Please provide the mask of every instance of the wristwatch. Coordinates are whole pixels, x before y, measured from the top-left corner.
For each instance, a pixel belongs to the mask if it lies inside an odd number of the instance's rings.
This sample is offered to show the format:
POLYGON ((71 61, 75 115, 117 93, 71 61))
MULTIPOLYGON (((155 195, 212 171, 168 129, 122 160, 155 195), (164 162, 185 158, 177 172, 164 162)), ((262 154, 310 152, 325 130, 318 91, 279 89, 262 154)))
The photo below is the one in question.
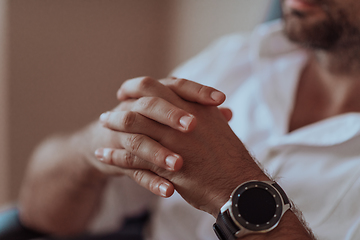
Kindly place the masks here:
POLYGON ((220 240, 234 240, 248 234, 259 233, 265 233, 274 229, 278 224, 286 211, 292 207, 289 200, 282 188, 275 182, 271 181, 254 181, 256 180, 246 182, 238 186, 232 193, 228 202, 223 205, 217 218, 216 222, 213 226, 214 231, 220 240))

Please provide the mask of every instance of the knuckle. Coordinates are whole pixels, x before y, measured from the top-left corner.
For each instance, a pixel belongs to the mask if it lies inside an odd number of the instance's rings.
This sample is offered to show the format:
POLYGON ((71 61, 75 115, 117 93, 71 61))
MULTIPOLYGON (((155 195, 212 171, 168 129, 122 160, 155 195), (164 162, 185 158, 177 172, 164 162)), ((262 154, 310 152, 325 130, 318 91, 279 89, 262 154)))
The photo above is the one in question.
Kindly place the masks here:
POLYGON ((141 170, 135 170, 133 173, 133 179, 137 182, 141 184, 142 183, 143 183, 145 175, 145 172, 141 170))
POLYGON ((134 166, 134 155, 130 152, 125 152, 125 153, 123 157, 124 164, 125 166, 130 168, 134 166))
POLYGON ((167 112, 166 114, 166 118, 172 122, 173 121, 177 122, 177 118, 176 118, 178 114, 177 113, 177 109, 175 108, 170 108, 167 112))
POLYGON ((189 80, 187 80, 183 78, 176 78, 173 82, 174 87, 179 88, 180 88, 189 80))
POLYGON ((159 102, 159 98, 157 97, 144 97, 140 99, 139 99, 137 103, 138 103, 138 107, 143 110, 147 109, 151 109, 159 102))
POLYGON ((126 144, 130 152, 138 152, 140 148, 140 147, 144 140, 144 136, 143 135, 135 134, 131 134, 127 139, 126 144))
POLYGON ((138 89, 146 89, 150 87, 151 86, 153 86, 156 80, 150 77, 146 76, 144 78, 143 76, 139 83, 138 87, 140 88, 138 89))
POLYGON ((136 120, 136 115, 138 115, 134 112, 128 111, 123 115, 122 121, 122 125, 125 130, 131 129, 131 128, 134 124, 136 120))
POLYGON ((160 148, 156 149, 152 155, 153 155, 153 159, 154 163, 158 163, 157 164, 161 163, 163 158, 164 158, 164 154, 165 155, 163 150, 161 149, 163 148, 160 148))
POLYGON ((159 186, 161 182, 161 177, 157 176, 155 177, 153 177, 149 182, 148 187, 151 191, 155 192, 153 191, 157 191, 159 186))
POLYGON ((199 90, 198 88, 197 93, 200 95, 204 95, 208 93, 210 89, 210 88, 203 85, 200 85, 199 90))

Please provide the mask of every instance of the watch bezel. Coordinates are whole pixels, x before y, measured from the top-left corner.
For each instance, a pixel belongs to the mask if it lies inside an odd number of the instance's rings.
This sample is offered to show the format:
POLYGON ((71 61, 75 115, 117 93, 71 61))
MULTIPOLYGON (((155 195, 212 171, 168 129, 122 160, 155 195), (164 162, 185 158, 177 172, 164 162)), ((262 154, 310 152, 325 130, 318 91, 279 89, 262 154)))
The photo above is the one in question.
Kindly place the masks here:
POLYGON ((240 229, 244 228, 251 231, 258 232, 266 232, 271 230, 277 226, 282 216, 283 212, 283 202, 282 198, 280 194, 271 184, 261 181, 250 181, 243 184, 233 191, 231 195, 231 201, 232 203, 229 209, 230 215, 234 222, 240 229), (246 220, 240 215, 239 210, 237 204, 239 197, 246 191, 253 188, 258 188, 263 189, 269 192, 274 198, 276 206, 274 216, 267 222, 263 224, 255 224, 251 223, 246 220))

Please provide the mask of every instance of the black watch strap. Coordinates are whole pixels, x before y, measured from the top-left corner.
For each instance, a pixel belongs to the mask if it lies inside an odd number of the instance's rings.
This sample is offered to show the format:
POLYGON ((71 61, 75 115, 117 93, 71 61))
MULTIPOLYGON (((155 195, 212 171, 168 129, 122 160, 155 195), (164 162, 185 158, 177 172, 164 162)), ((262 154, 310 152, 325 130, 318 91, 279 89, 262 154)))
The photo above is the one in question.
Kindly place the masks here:
POLYGON ((226 211, 223 213, 220 212, 217 218, 216 222, 213 226, 213 228, 217 236, 220 240, 236 240, 235 233, 239 231, 240 229, 239 227, 235 225, 230 216, 228 212, 229 211, 226 211))
POLYGON ((291 207, 291 204, 289 199, 283 189, 275 182, 271 185, 274 187, 275 187, 280 194, 282 198, 284 205, 288 205, 287 204, 291 207))

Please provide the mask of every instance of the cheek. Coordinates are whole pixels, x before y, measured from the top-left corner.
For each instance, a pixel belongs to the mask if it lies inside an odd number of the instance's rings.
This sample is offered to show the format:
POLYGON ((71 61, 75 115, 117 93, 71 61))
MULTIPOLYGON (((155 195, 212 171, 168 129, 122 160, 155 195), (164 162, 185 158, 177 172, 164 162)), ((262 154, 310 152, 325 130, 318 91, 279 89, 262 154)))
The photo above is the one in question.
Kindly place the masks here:
POLYGON ((358 12, 358 8, 360 11, 360 3, 357 3, 355 8, 355 5, 352 9, 351 6, 347 6, 342 9, 339 9, 338 13, 337 13, 335 21, 338 23, 337 26, 341 27, 343 31, 344 34, 351 38, 355 38, 354 37, 358 38, 360 33, 360 15, 358 12))
POLYGON ((352 23, 357 25, 360 26, 359 19, 360 21, 360 13, 359 15, 360 7, 360 1, 356 0, 357 1, 354 1, 348 5, 344 6, 344 7, 348 8, 344 10, 344 14, 347 14, 352 22, 352 23))
POLYGON ((348 19, 353 24, 357 23, 355 21, 360 19, 360 13, 359 15, 360 7, 360 1, 358 0, 334 0, 329 3, 328 7, 330 14, 334 16, 336 21, 344 21, 344 19, 348 19))

